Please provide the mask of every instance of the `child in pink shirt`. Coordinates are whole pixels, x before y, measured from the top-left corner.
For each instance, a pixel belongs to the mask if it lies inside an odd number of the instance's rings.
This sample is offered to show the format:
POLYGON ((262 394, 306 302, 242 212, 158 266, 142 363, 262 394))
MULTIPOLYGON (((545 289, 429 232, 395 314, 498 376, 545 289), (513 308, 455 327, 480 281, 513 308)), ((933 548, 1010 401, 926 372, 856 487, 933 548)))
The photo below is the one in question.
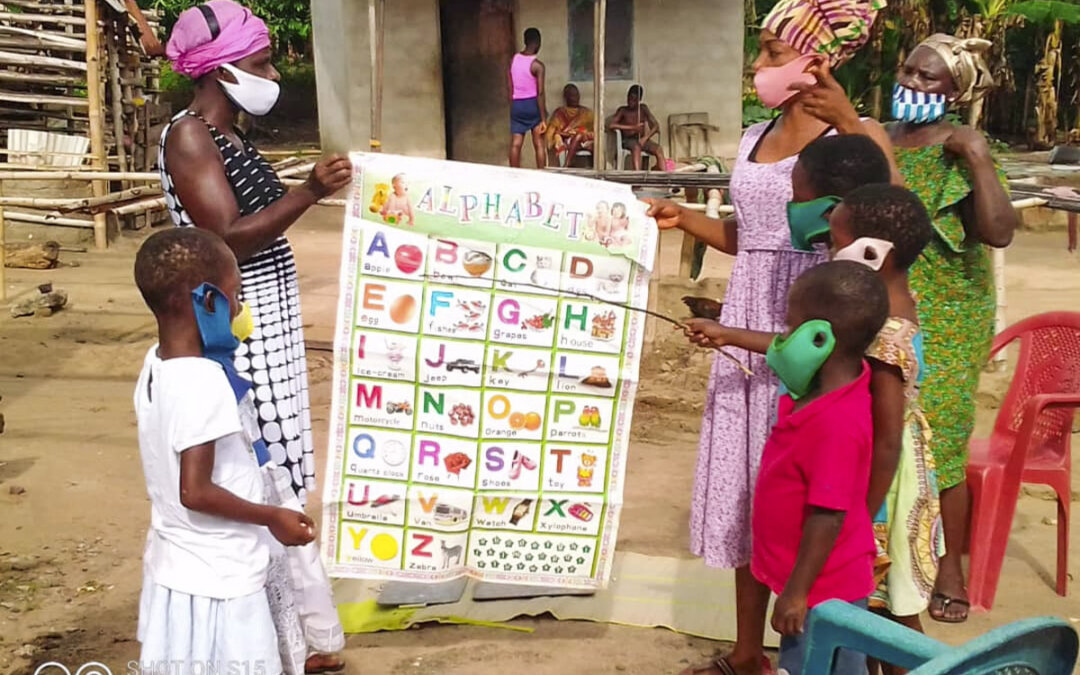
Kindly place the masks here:
MULTIPOLYGON (((876 552, 870 515, 866 504, 873 444, 870 369, 863 355, 886 320, 890 303, 884 284, 872 270, 855 262, 829 262, 805 272, 791 288, 787 314, 788 333, 774 339, 766 359, 786 389, 780 399, 777 421, 764 448, 752 509, 752 574, 777 595, 771 626, 782 635, 779 666, 793 675, 801 672, 806 614, 825 600, 839 599, 864 606, 874 589, 873 566, 876 552)), ((840 651, 833 672, 844 675, 866 673, 865 655, 840 651)))

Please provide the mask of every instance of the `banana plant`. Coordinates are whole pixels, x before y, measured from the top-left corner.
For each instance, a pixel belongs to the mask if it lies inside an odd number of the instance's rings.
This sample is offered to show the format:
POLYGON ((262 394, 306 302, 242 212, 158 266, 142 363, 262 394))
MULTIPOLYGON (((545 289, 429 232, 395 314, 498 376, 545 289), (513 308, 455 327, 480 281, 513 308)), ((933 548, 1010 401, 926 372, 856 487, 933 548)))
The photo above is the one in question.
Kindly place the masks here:
POLYGON ((1065 24, 1080 24, 1080 4, 1058 0, 1028 0, 1020 2, 1012 2, 1005 10, 1007 14, 1018 17, 1026 21, 1044 26, 1046 31, 1042 57, 1035 68, 1035 95, 1036 126, 1033 143, 1036 147, 1044 148, 1053 146, 1057 138, 1059 99, 1062 69, 1062 37, 1065 24))

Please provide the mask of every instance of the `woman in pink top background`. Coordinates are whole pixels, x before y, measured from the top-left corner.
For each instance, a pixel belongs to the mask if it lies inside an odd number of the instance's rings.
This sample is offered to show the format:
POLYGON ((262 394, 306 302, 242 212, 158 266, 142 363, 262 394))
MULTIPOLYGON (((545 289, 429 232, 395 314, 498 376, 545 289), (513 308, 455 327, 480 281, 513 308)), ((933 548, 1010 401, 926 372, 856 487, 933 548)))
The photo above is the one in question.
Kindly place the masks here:
POLYGON ((528 28, 524 33, 525 47, 523 51, 514 55, 508 73, 509 90, 511 94, 511 142, 509 156, 510 167, 521 167, 521 152, 525 135, 531 131, 537 166, 540 170, 546 167, 546 155, 544 137, 547 115, 545 100, 545 65, 536 58, 541 46, 541 34, 537 28, 528 28))

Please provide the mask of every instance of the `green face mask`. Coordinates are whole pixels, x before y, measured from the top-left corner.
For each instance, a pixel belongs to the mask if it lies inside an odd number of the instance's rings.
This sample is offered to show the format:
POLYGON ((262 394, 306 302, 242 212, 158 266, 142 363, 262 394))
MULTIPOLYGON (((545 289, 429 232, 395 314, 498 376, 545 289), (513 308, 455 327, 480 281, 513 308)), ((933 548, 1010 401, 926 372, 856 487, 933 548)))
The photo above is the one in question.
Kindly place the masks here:
POLYGON ((799 326, 785 339, 778 335, 767 350, 766 363, 778 376, 781 382, 793 399, 799 399, 808 393, 819 370, 834 350, 836 342, 830 323, 824 320, 810 320, 799 326))
POLYGON ((797 250, 809 252, 813 250, 812 245, 816 239, 829 233, 829 222, 828 213, 843 199, 833 196, 826 196, 807 202, 788 202, 787 207, 787 213, 792 245, 797 250))

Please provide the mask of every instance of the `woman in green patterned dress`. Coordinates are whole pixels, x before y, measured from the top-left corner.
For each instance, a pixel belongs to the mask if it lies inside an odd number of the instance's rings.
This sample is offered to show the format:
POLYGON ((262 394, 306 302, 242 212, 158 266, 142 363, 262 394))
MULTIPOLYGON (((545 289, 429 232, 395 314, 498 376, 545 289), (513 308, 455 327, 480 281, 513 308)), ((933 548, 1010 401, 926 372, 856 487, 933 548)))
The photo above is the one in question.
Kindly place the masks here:
POLYGON ((929 610, 932 619, 955 624, 966 620, 969 607, 961 563, 968 512, 968 496, 965 481, 968 442, 974 426, 976 388, 992 342, 996 305, 992 269, 987 247, 1004 247, 1010 244, 1018 220, 984 135, 969 127, 954 125, 946 119, 947 108, 975 104, 994 83, 982 54, 992 43, 937 34, 918 45, 900 69, 893 98, 893 117, 898 121, 889 127, 898 165, 908 187, 920 196, 934 220, 935 236, 910 271, 911 286, 919 302, 919 316, 925 339, 926 374, 919 397, 935 437, 931 446, 936 461, 946 548, 929 610))

